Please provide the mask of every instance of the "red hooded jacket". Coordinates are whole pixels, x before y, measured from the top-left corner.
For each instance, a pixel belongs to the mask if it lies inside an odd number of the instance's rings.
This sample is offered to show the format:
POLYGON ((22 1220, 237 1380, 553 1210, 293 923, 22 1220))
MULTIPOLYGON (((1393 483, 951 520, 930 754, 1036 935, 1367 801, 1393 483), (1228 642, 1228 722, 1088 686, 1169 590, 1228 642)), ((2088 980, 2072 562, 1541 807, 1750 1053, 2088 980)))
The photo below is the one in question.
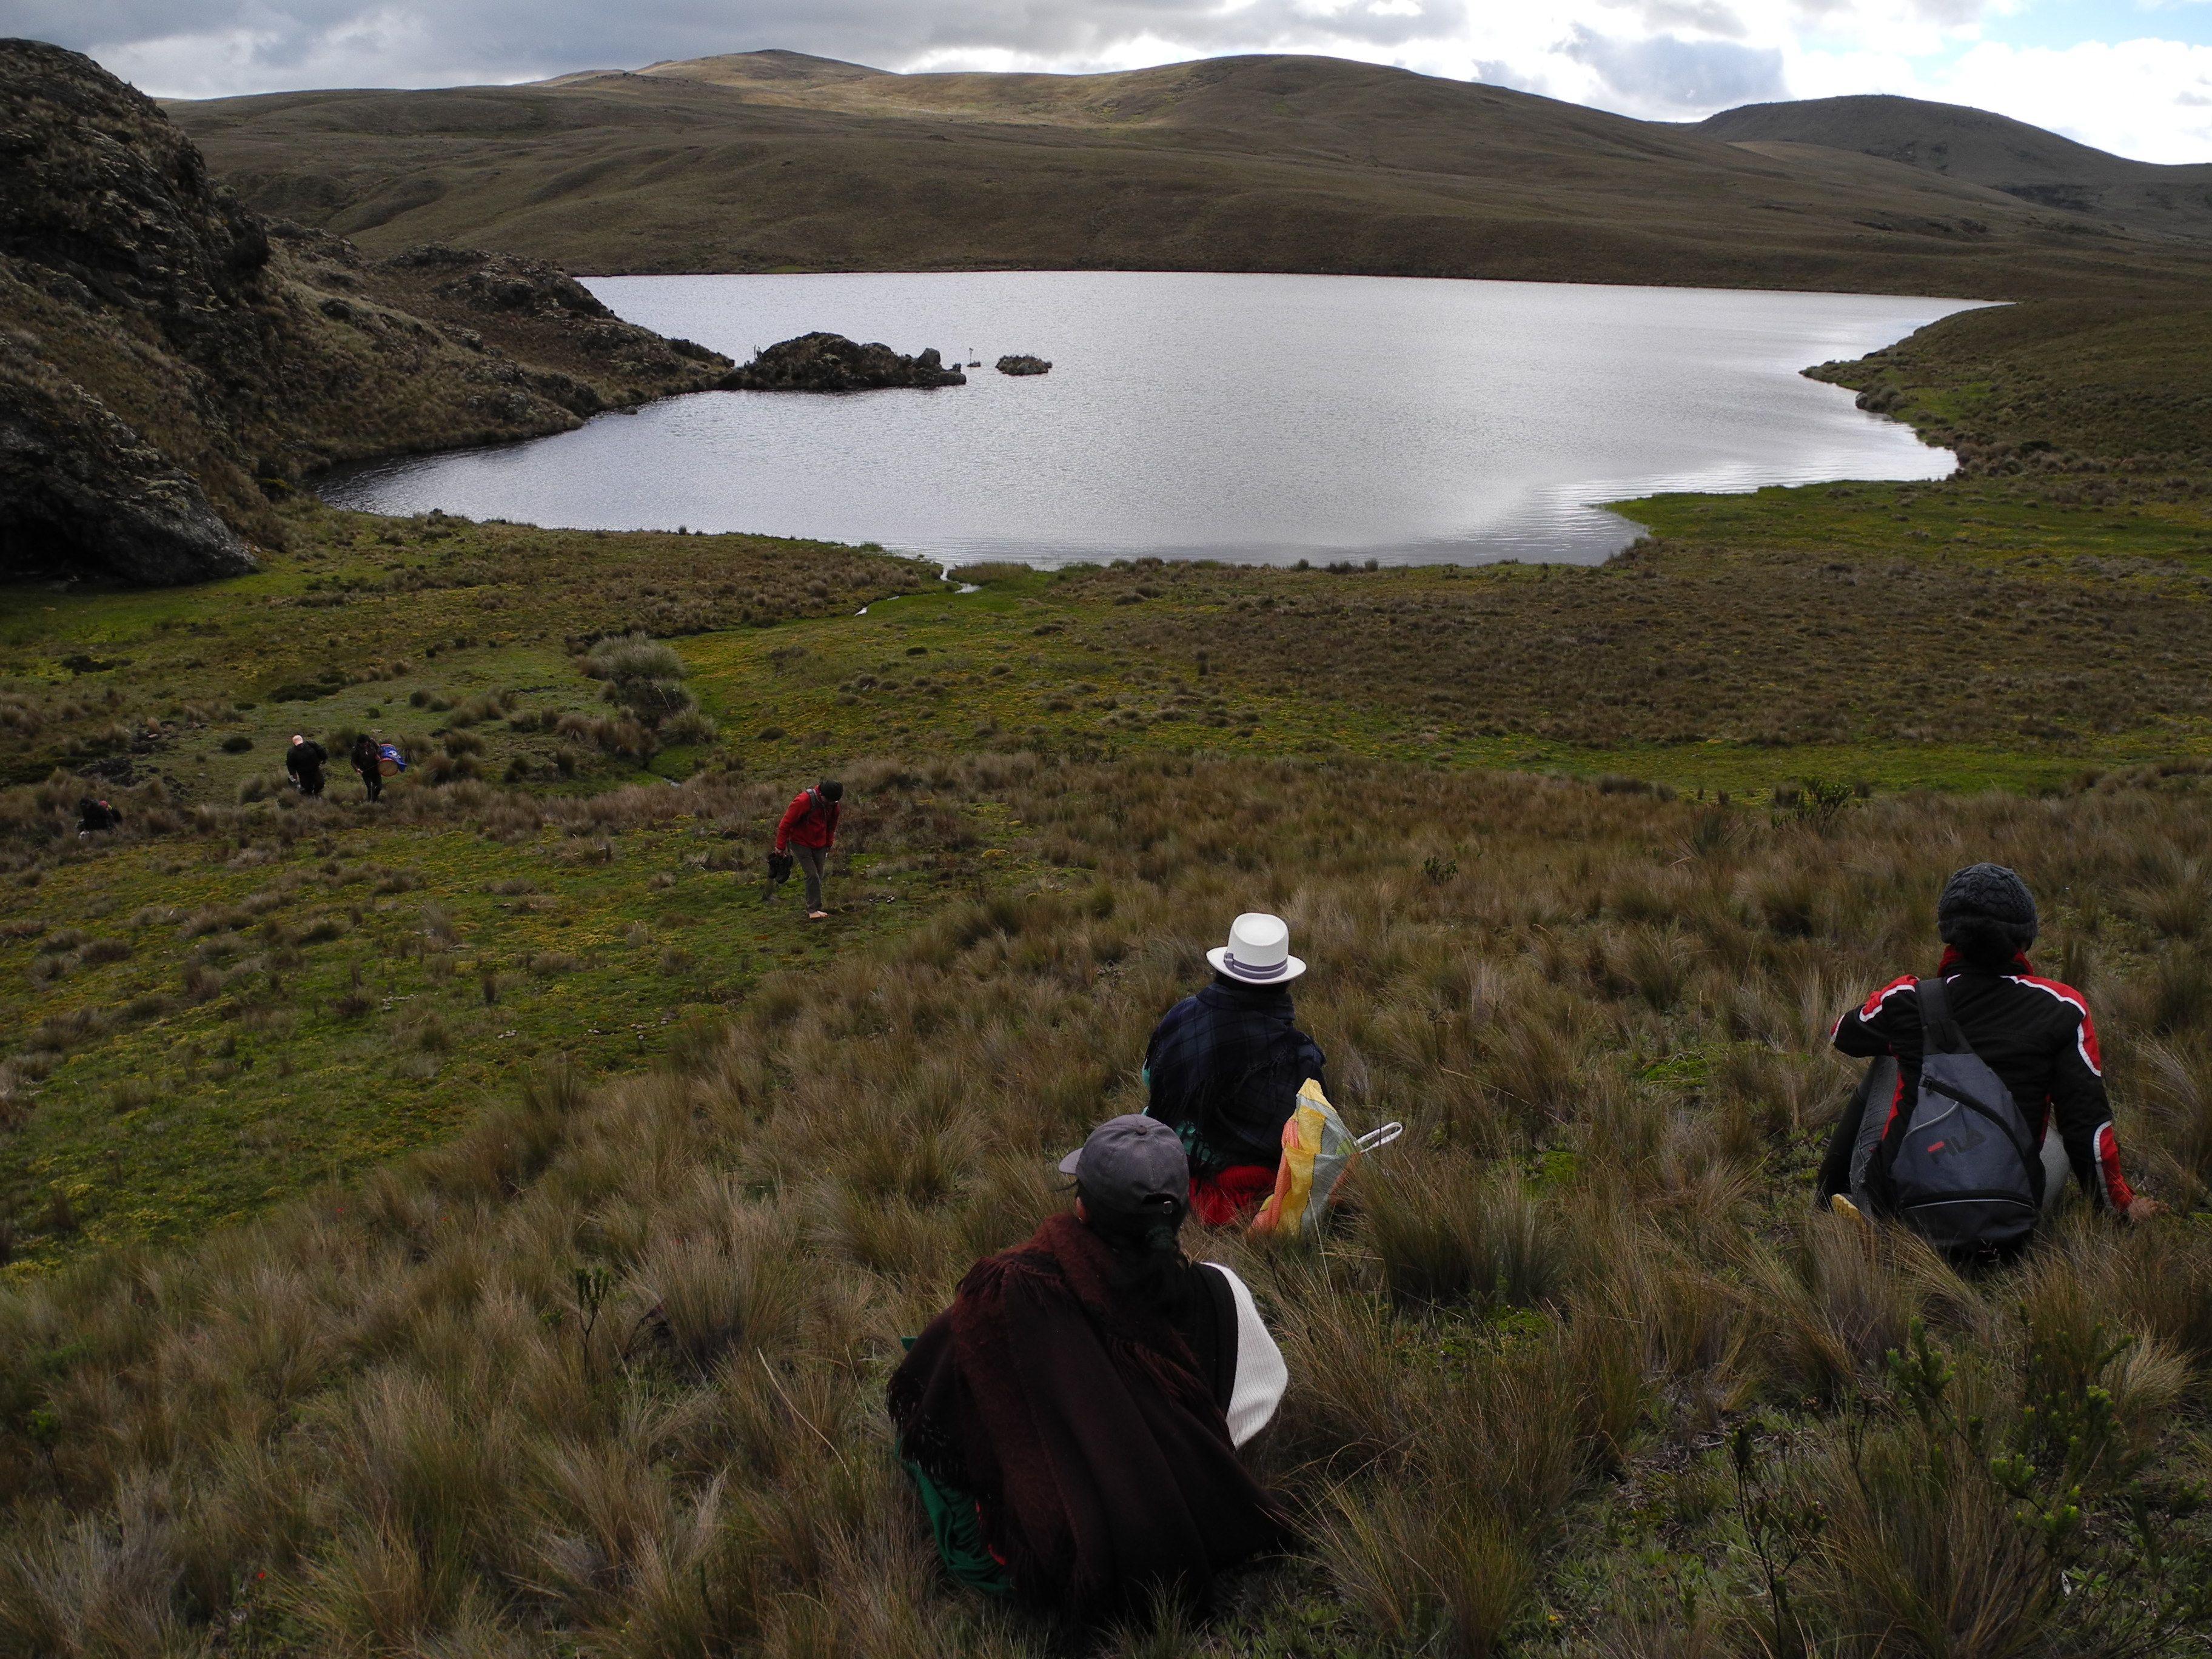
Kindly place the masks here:
POLYGON ((842 804, 823 799, 817 789, 810 787, 793 799, 777 827, 774 849, 782 853, 791 843, 812 849, 826 849, 834 843, 842 804))

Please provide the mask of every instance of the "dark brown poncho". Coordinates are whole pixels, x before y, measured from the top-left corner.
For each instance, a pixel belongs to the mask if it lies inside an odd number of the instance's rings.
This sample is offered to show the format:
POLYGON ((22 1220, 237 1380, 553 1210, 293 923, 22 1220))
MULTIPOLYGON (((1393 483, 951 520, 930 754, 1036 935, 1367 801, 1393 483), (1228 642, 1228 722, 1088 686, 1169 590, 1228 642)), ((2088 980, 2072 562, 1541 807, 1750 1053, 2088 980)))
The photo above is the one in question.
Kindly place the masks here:
POLYGON ((977 1498, 989 1547, 1006 1563, 1018 1594, 1030 1605, 1087 1619, 1113 1611, 1158 1585, 1202 1599, 1218 1571, 1278 1544, 1285 1531, 1280 1510, 1240 1464, 1216 1395, 1188 1344, 1159 1310, 1124 1286, 1124 1272, 1109 1247, 1073 1214, 1048 1219, 1027 1243, 976 1263, 961 1284, 952 1307, 927 1327, 890 1382, 889 1402, 902 1453, 939 1482, 977 1498))

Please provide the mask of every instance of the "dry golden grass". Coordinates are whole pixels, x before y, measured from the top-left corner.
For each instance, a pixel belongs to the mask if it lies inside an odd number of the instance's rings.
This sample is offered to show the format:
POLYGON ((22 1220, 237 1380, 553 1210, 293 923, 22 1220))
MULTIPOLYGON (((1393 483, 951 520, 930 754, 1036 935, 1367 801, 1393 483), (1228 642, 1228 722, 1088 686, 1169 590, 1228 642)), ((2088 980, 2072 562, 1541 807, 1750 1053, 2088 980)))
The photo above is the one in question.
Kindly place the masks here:
POLYGON ((728 1029, 659 1071, 596 1090, 551 1070, 456 1144, 179 1256, 98 1261, 0 1302, 0 1653, 256 1652, 1015 1654, 1075 1641, 1015 1623, 944 1588, 888 1450, 879 1389, 890 1364, 975 1256, 1017 1239, 1060 1201, 1048 1161, 1100 1117, 1136 1105, 1143 1037, 1235 909, 1280 909, 1314 966, 1300 1000, 1348 1119, 1409 1123, 1323 1251, 1205 1238, 1253 1283, 1291 1360, 1293 1391, 1259 1455, 1306 1519, 1311 1542, 1294 1567, 1255 1570, 1211 1626, 1176 1614, 1096 1638, 1120 1653, 1834 1651, 2042 1655, 2172 1651, 2191 1610, 2158 1599, 2204 1565, 2185 1488, 2208 1473, 2201 1401, 2212 1368, 2212 1241, 2189 1215, 2136 1234, 2079 1216, 2026 1268, 1969 1283, 1904 1238, 1867 1239, 1804 1208, 1811 1158, 1850 1074, 1824 1051, 1827 1020, 1870 982, 1924 958, 1940 876, 1973 856, 2013 863, 2046 898, 2049 960, 2081 979, 2100 1009, 2135 1177, 2189 1212, 2212 1182, 2212 1040, 2196 884, 2212 845, 2197 787, 2117 784, 2066 798, 1876 800, 1816 827, 1583 785, 1388 766, 1233 763, 1051 763, 1014 756, 847 772, 857 799, 971 800, 1019 822, 1024 868, 890 944, 758 985, 728 1029), (2102 1401, 2093 1420, 2051 1426, 2054 1402, 2102 1401))

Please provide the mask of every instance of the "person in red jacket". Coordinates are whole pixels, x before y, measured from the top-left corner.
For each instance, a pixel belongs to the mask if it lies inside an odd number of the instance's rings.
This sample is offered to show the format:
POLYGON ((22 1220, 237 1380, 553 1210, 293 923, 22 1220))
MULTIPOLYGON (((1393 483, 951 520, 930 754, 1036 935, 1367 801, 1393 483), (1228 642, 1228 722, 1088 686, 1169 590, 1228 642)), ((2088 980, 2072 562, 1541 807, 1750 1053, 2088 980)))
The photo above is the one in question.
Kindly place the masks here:
POLYGON ((823 905, 823 881, 828 852, 834 844, 843 792, 841 781, 825 780, 795 797, 784 813, 775 833, 774 850, 780 854, 789 851, 805 874, 808 920, 823 920, 828 914, 823 905))

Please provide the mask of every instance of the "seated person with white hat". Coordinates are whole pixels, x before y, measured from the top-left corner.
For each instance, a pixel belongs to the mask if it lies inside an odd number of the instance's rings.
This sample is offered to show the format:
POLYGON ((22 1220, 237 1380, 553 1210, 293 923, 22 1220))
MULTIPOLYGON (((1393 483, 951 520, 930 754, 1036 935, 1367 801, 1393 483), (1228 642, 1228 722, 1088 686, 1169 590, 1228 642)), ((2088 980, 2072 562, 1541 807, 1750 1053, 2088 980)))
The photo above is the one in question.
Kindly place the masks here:
POLYGON ((1243 1468, 1236 1451, 1271 1419, 1287 1384, 1286 1367, 1246 1287, 1227 1268, 1185 1257, 1178 1237, 1188 1208, 1188 1165, 1174 1133, 1140 1114, 1109 1119, 1060 1165, 1078 1184, 1075 1211, 1050 1217, 1028 1242, 975 1263, 952 1303, 914 1343, 887 1389, 899 1454, 922 1498, 947 1569, 969 1586, 1080 1620, 1127 1609, 1160 1589, 1203 1601, 1218 1572, 1285 1538, 1283 1511, 1243 1468))
POLYGON ((1192 1165, 1192 1212, 1207 1224, 1229 1224, 1248 1218, 1275 1186, 1283 1132, 1306 1079, 1323 1082, 1324 1054, 1296 1025, 1289 985, 1305 972, 1305 962, 1290 953, 1288 925, 1275 915, 1249 912, 1235 918, 1226 945, 1207 952, 1216 975, 1212 983, 1175 1006, 1159 1022, 1148 1046, 1145 1072, 1150 1096, 1146 1115, 1169 1125, 1180 1137, 1192 1165))

